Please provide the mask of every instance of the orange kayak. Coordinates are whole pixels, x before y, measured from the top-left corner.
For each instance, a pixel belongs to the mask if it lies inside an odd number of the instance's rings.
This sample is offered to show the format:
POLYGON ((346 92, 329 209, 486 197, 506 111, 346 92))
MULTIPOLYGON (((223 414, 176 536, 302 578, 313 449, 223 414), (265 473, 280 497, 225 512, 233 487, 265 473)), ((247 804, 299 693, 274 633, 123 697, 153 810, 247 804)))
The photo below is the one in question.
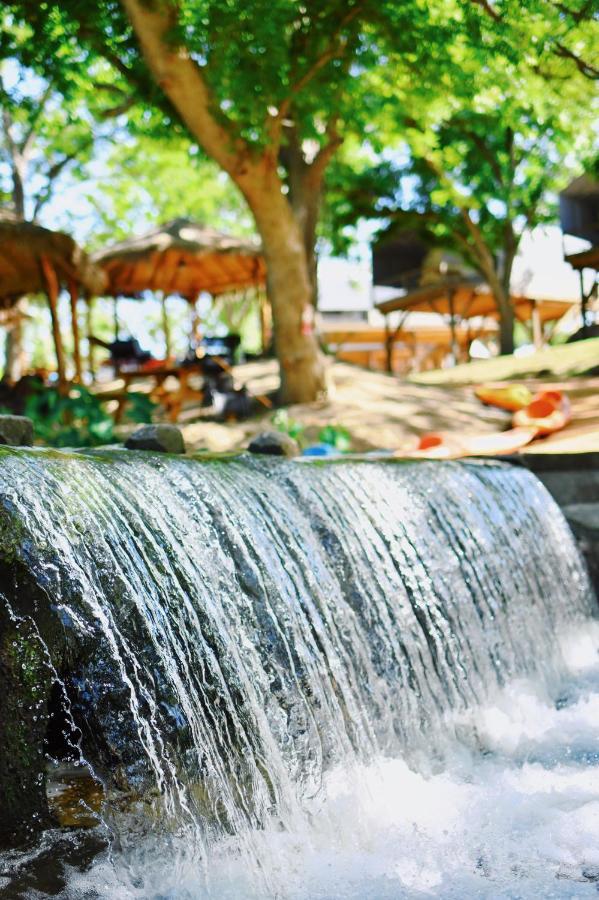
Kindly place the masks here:
POLYGON ((529 405, 533 399, 533 394, 525 385, 519 384, 516 384, 503 387, 494 387, 491 385, 481 385, 475 388, 475 394, 478 399, 486 405, 494 406, 508 411, 515 412, 529 405))
POLYGON ((440 459, 457 459, 465 457, 495 456, 515 453, 535 439, 559 430, 567 425, 571 418, 570 404, 568 399, 561 391, 549 390, 540 392, 524 407, 515 411, 512 418, 513 427, 507 431, 475 435, 459 434, 452 432, 433 432, 422 435, 416 448, 396 451, 394 455, 401 458, 440 459))
POLYGON ((528 427, 535 428, 538 436, 545 436, 560 430, 566 426, 571 419, 571 410, 568 398, 559 391, 545 391, 536 395, 532 402, 522 409, 514 413, 512 421, 515 427, 528 427))
POLYGON ((508 455, 514 453, 531 442, 537 435, 537 429, 525 426, 511 429, 505 432, 476 435, 459 435, 443 432, 426 434, 421 437, 417 449, 403 451, 397 450, 394 455, 401 458, 430 459, 458 459, 463 457, 508 455))

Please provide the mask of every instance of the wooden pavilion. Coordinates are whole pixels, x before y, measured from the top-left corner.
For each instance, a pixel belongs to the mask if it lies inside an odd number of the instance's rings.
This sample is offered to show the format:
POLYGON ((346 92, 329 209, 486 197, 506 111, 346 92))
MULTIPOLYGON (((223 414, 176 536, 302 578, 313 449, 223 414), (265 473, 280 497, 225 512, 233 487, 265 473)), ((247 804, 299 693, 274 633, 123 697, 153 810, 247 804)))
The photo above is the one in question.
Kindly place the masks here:
POLYGON ((569 184, 560 195, 560 219, 563 232, 584 239, 591 244, 590 248, 573 254, 566 255, 565 259, 579 275, 580 284, 582 329, 580 335, 585 336, 588 332, 589 323, 588 310, 590 302, 598 296, 599 276, 599 181, 587 175, 582 175, 569 184), (585 286, 585 275, 587 271, 591 271, 591 279, 585 286))
MULTIPOLYGON (((96 253, 92 259, 106 274, 109 284, 104 294, 115 298, 115 329, 118 333, 118 315, 117 304, 120 297, 140 299, 145 291, 158 292, 163 306, 163 319, 167 358, 170 354, 169 330, 165 302, 169 296, 178 295, 185 299, 194 307, 201 293, 206 292, 214 298, 254 288, 263 288, 266 282, 266 267, 259 243, 249 239, 240 239, 203 226, 181 217, 144 234, 118 243, 96 253)), ((265 300, 262 295, 260 312, 263 335, 267 326, 265 300)))
POLYGON ((0 222, 0 309, 11 310, 22 296, 43 293, 47 296, 51 319, 59 384, 64 385, 66 381, 66 360, 58 316, 58 297, 62 288, 66 288, 70 294, 71 322, 73 333, 75 379, 82 380, 82 370, 78 316, 78 300, 80 296, 90 297, 103 292, 106 285, 106 277, 69 235, 47 229, 35 224, 16 220, 4 214, 0 222))
MULTIPOLYGON (((466 322, 473 320, 497 320, 498 314, 495 299, 488 289, 479 279, 456 277, 441 280, 415 289, 405 294, 377 304, 377 308, 385 317, 385 328, 387 356, 390 362, 393 344, 405 324, 407 317, 414 312, 431 312, 439 314, 447 323, 451 337, 451 346, 454 358, 458 359, 460 346, 459 329, 466 322), (391 328, 388 317, 392 313, 400 313, 396 328, 391 328)), ((516 294, 512 299, 517 320, 530 325, 534 344, 539 349, 545 342, 545 324, 557 322, 577 301, 532 298, 516 294)))

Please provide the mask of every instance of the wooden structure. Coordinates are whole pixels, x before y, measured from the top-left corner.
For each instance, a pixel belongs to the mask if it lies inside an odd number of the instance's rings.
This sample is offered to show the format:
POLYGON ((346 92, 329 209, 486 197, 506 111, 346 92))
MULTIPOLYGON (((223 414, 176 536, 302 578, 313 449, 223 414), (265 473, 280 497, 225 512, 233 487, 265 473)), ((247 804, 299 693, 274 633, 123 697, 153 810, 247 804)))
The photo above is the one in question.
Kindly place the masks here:
POLYGON ((103 292, 106 284, 106 277, 69 235, 59 232, 55 232, 31 223, 21 222, 5 216, 0 221, 0 309, 11 309, 21 297, 31 294, 43 293, 47 295, 51 318, 59 384, 64 385, 66 381, 66 360, 58 317, 58 299, 61 288, 67 288, 71 303, 71 321, 73 333, 75 377, 81 381, 82 374, 77 306, 79 297, 82 293, 89 297, 103 292))
MULTIPOLYGON (((452 350, 451 334, 446 325, 436 317, 431 316, 432 322, 426 324, 421 318, 417 325, 412 325, 408 322, 401 328, 393 330, 392 336, 385 328, 370 325, 365 322, 326 322, 321 326, 320 335, 325 346, 337 359, 359 365, 372 370, 387 371, 402 375, 439 368, 452 350)), ((486 321, 474 328, 470 322, 457 327, 455 337, 459 350, 459 359, 468 359, 470 345, 475 338, 485 339, 496 336, 498 330, 495 323, 486 321)))
MULTIPOLYGON (((460 355, 460 342, 458 332, 460 325, 473 319, 495 320, 499 317, 494 297, 480 280, 455 277, 446 279, 415 289, 405 294, 377 304, 377 308, 385 317, 386 344, 389 365, 391 349, 398 333, 404 328, 408 315, 414 312, 432 312, 441 315, 447 323, 451 340, 451 351, 456 361, 460 355), (398 324, 392 329, 389 323, 389 314, 400 313, 398 324)), ((516 319, 521 322, 530 324, 534 344, 538 349, 545 341, 544 327, 547 322, 556 322, 574 305, 576 301, 529 298, 525 296, 512 296, 516 319)))
POLYGON ((189 381, 202 369, 194 364, 177 365, 172 358, 171 333, 166 301, 169 296, 177 295, 188 301, 192 312, 191 335, 196 338, 199 331, 199 317, 196 304, 201 293, 209 293, 213 299, 221 298, 223 303, 234 296, 253 290, 258 300, 263 343, 267 341, 269 322, 265 293, 266 267, 259 243, 249 239, 240 239, 211 229, 189 220, 180 218, 100 251, 93 256, 93 262, 101 268, 108 280, 104 295, 114 298, 115 340, 119 335, 118 298, 143 299, 144 292, 152 292, 158 295, 162 305, 162 325, 165 347, 165 360, 130 370, 121 367, 117 373, 125 382, 125 394, 132 381, 141 378, 152 383, 151 396, 167 408, 170 417, 175 419, 185 399, 199 396, 189 381), (169 377, 177 378, 179 389, 170 393, 162 387, 169 377))
POLYGON ((108 279, 107 294, 115 299, 115 331, 118 335, 118 313, 116 305, 119 297, 139 299, 146 290, 158 293, 162 301, 166 356, 170 356, 170 334, 165 302, 168 296, 177 295, 183 297, 194 307, 200 294, 206 292, 215 297, 264 286, 266 282, 266 267, 259 243, 249 239, 240 239, 211 229, 189 220, 180 218, 160 226, 142 235, 121 242, 96 253, 92 260, 102 268, 108 279))
POLYGON ((144 291, 160 291, 168 295, 179 295, 194 303, 199 293, 206 291, 214 296, 265 283, 266 269, 260 246, 249 239, 242 240, 205 227, 186 219, 177 219, 139 236, 131 238, 100 251, 93 256, 93 262, 102 267, 108 278, 107 292, 110 296, 137 297, 144 291))
POLYGON ((579 273, 581 302, 582 333, 583 337, 588 330, 588 309, 590 301, 597 297, 599 278, 599 182, 587 175, 582 175, 569 184, 567 188, 560 193, 560 219, 563 232, 587 240, 592 246, 586 250, 565 256, 566 261, 579 273), (588 269, 592 272, 592 282, 585 287, 585 273, 588 269))

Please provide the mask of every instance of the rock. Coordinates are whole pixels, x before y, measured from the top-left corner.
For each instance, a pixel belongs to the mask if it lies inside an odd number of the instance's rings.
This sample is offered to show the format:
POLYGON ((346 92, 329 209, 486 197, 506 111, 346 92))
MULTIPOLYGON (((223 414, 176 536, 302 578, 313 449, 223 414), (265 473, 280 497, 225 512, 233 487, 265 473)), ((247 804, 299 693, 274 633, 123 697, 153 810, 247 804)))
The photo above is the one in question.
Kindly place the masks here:
POLYGON ((176 425, 157 424, 143 426, 130 435, 125 444, 126 448, 133 450, 144 450, 175 454, 185 453, 185 444, 181 430, 176 425))
POLYGON ((14 415, 0 415, 0 444, 16 446, 32 446, 34 437, 34 430, 33 421, 27 417, 14 415))
POLYGON ((292 457, 299 455, 300 451, 297 442, 287 434, 279 432, 262 432, 255 436, 247 447, 250 453, 292 457))

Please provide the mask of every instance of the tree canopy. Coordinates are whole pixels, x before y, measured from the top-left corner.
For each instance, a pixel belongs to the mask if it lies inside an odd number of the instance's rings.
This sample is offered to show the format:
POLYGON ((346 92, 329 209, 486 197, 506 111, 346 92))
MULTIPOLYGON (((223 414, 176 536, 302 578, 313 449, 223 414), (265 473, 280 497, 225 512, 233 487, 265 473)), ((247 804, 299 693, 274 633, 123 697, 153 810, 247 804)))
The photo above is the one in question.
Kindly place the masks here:
POLYGON ((127 114, 130 127, 173 140, 187 134, 232 178, 251 210, 262 239, 269 271, 269 288, 284 389, 289 400, 314 399, 325 387, 324 371, 313 332, 311 306, 314 296, 313 247, 327 169, 343 141, 354 135, 367 135, 374 148, 398 128, 398 103, 404 103, 426 134, 445 106, 453 115, 481 78, 499 86, 524 77, 525 69, 550 83, 576 75, 589 80, 598 74, 593 61, 594 3, 579 0, 577 5, 545 0, 438 0, 434 3, 390 0, 244 0, 154 0, 15 0, 5 5, 14 25, 1 39, 0 54, 18 56, 23 63, 50 78, 67 99, 85 83, 112 108, 127 114))

